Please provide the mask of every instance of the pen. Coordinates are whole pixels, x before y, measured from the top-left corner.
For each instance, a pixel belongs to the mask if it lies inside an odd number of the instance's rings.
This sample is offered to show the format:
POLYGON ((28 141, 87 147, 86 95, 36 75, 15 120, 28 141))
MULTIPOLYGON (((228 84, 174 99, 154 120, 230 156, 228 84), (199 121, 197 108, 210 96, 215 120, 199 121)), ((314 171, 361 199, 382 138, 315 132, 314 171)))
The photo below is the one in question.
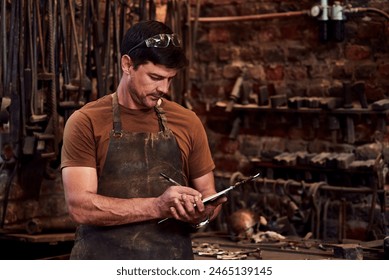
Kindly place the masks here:
POLYGON ((161 172, 160 175, 170 182, 178 186, 182 185, 180 184, 165 174, 161 172))
MULTIPOLYGON (((180 184, 176 181, 165 174, 161 172, 160 175, 168 181, 173 184, 178 185, 176 186, 181 186, 181 184, 180 184)), ((158 224, 163 222, 169 219, 170 218, 165 218, 161 220, 158 223, 158 224)), ((194 204, 194 207, 196 207, 196 204, 194 204)))

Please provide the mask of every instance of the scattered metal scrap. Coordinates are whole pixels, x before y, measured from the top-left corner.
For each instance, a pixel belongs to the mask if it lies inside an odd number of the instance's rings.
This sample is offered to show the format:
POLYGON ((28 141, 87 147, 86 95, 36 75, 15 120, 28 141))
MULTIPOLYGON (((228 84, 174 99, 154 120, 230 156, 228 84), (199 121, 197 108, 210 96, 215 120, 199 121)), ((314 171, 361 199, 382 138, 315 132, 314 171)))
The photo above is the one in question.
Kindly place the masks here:
POLYGON ((251 238, 255 243, 259 243, 265 241, 269 242, 270 241, 280 241, 285 239, 286 238, 282 235, 276 232, 272 231, 268 231, 262 232, 264 231, 259 231, 251 236, 251 238))
POLYGON ((249 255, 257 259, 261 259, 261 252, 260 248, 246 249, 236 251, 232 250, 222 249, 219 244, 215 243, 209 243, 205 242, 201 243, 193 242, 192 245, 194 254, 196 254, 199 256, 203 256, 214 257, 219 260, 237 260, 248 259, 249 255))
POLYGON ((310 238, 314 235, 310 232, 305 237, 285 237, 274 232, 261 232, 266 236, 272 237, 255 243, 253 239, 248 239, 237 241, 232 241, 229 235, 216 232, 203 232, 194 234, 192 243, 194 255, 204 258, 214 258, 220 260, 224 260, 265 259, 269 259, 269 251, 278 254, 277 258, 284 259, 294 258, 291 254, 295 255, 297 258, 312 259, 346 259, 351 260, 374 259, 380 259, 384 258, 384 253, 382 247, 383 240, 377 241, 366 242, 359 244, 351 240, 344 244, 323 242, 324 241, 310 238))

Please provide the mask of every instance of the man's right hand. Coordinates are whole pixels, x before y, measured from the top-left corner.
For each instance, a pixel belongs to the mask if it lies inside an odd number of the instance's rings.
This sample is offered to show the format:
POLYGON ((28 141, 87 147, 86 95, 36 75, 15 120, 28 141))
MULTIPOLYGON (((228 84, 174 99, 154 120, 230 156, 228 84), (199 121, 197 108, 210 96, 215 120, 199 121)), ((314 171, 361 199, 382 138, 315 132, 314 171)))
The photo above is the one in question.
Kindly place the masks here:
POLYGON ((168 217, 172 217, 185 222, 189 222, 193 220, 195 215, 201 214, 204 210, 204 206, 201 202, 202 197, 201 193, 194 189, 189 187, 181 186, 170 186, 157 200, 157 206, 160 210, 162 218, 168 217))

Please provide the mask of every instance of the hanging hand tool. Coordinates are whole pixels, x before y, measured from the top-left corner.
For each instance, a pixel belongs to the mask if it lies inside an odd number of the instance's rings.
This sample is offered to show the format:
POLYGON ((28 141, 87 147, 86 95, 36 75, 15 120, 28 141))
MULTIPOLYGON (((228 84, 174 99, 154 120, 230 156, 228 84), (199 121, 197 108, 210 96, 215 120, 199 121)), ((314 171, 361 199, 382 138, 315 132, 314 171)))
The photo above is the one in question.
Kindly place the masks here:
POLYGON ((147 9, 146 0, 139 0, 139 21, 147 20, 147 9))
POLYGON ((236 140, 238 136, 240 130, 242 119, 241 121, 241 117, 238 116, 233 122, 232 127, 232 128, 229 135, 229 139, 236 140))
MULTIPOLYGON (((49 102, 51 117, 51 127, 47 127, 47 129, 51 135, 53 135, 53 147, 54 155, 49 151, 50 157, 51 155, 54 157, 58 155, 58 149, 59 137, 58 132, 59 130, 57 106, 57 86, 55 74, 56 73, 55 64, 55 48, 57 20, 57 0, 50 1, 48 6, 49 10, 49 52, 50 58, 49 69, 52 76, 51 84, 50 89, 50 98, 49 102)), ((41 155, 44 156, 44 154, 41 155)))
POLYGON ((99 1, 93 0, 91 0, 90 5, 92 17, 93 29, 94 54, 94 59, 96 70, 97 81, 97 85, 98 97, 101 97, 105 95, 103 84, 104 84, 104 80, 102 74, 101 49, 104 39, 102 38, 101 25, 99 18, 99 11, 98 4, 99 6, 99 1))
POLYGON ((346 138, 345 140, 347 143, 352 144, 355 142, 355 132, 354 121, 352 116, 346 116, 345 122, 345 130, 346 128, 345 137, 346 138))
POLYGON ((225 111, 227 112, 231 112, 235 103, 238 101, 241 95, 241 88, 243 81, 243 77, 242 75, 238 77, 235 82, 229 98, 230 99, 226 107, 225 111))
POLYGON ((21 15, 20 10, 20 3, 13 4, 19 1, 13 1, 12 4, 14 14, 12 16, 16 20, 14 28, 14 32, 9 35, 13 38, 10 40, 10 60, 9 58, 10 66, 8 68, 11 75, 9 85, 9 91, 11 98, 10 112, 11 112, 10 126, 11 138, 17 148, 15 148, 15 152, 18 155, 19 150, 18 150, 20 142, 20 102, 18 72, 18 61, 19 57, 18 56, 20 45, 20 30, 21 20, 18 19, 21 15))
POLYGON ((40 2, 41 1, 35 1, 36 6, 38 30, 39 40, 38 39, 40 50, 40 55, 42 70, 43 71, 38 74, 38 79, 43 80, 51 80, 52 78, 52 74, 47 72, 46 59, 46 54, 45 50, 46 42, 44 39, 42 27, 42 19, 40 9, 41 11, 40 2))
MULTIPOLYGON (((16 18, 15 11, 17 3, 16 4, 14 0, 11 4, 11 12, 9 18, 9 39, 6 38, 6 33, 2 34, 5 38, 4 43, 5 41, 9 44, 5 45, 5 51, 8 50, 8 57, 4 57, 4 61, 8 64, 3 68, 8 70, 4 73, 5 78, 4 87, 5 89, 3 94, 10 93, 10 92, 9 88, 12 82, 11 79, 12 74, 13 59, 15 48, 14 49, 15 44, 14 39, 16 35, 15 29, 15 25, 19 23, 15 21, 17 21, 16 18)), ((5 10, 6 6, 4 3, 4 8, 5 10)), ((15 79, 16 81, 16 76, 15 79)))
POLYGON ((353 108, 353 98, 351 89, 350 84, 348 81, 344 81, 343 84, 343 97, 344 101, 343 104, 343 108, 344 108, 348 109, 353 108))
POLYGON ((28 51, 26 51, 27 57, 26 55, 27 60, 23 75, 24 77, 24 91, 21 91, 22 97, 21 108, 22 106, 22 117, 23 145, 22 151, 24 155, 33 155, 35 150, 35 137, 27 134, 26 127, 27 129, 27 121, 26 116, 30 116, 31 112, 28 110, 31 108, 26 108, 26 105, 31 98, 31 95, 35 95, 36 89, 36 58, 35 54, 36 44, 36 33, 34 29, 36 16, 33 13, 32 0, 27 0, 25 20, 26 28, 26 34, 28 34, 28 44, 26 44, 28 51), (35 94, 31 94, 32 91, 35 94))
POLYGON ((80 100, 82 89, 85 82, 84 79, 84 72, 82 64, 81 52, 80 50, 76 28, 75 15, 74 11, 73 2, 72 0, 69 0, 69 4, 70 18, 73 35, 73 37, 75 45, 77 60, 79 68, 79 93, 77 97, 76 104, 80 100))
MULTIPOLYGON (((27 4, 26 19, 27 28, 28 44, 28 51, 26 51, 27 57, 28 55, 28 59, 26 71, 28 67, 30 71, 28 71, 31 77, 28 77, 31 79, 29 84, 26 88, 26 101, 31 99, 31 92, 36 90, 37 69, 36 68, 37 63, 36 60, 36 31, 35 27, 36 27, 35 23, 36 19, 34 6, 32 0, 28 0, 26 6, 27 4)), ((27 112, 24 114, 29 115, 27 112)))
POLYGON ((183 14, 184 18, 183 20, 184 24, 182 37, 185 37, 185 48, 186 56, 189 60, 189 66, 185 70, 185 75, 184 79, 185 81, 183 86, 184 88, 184 100, 185 104, 188 109, 192 110, 192 106, 191 102, 192 96, 192 86, 190 76, 191 71, 193 71, 193 45, 192 38, 193 40, 192 31, 192 24, 190 19, 190 15, 191 7, 189 1, 184 1, 183 5, 184 9, 183 14))
POLYGON ((333 144, 337 143, 338 139, 338 133, 340 129, 340 125, 339 120, 336 116, 331 115, 327 117, 328 123, 328 129, 330 130, 331 134, 331 140, 333 144))
MULTIPOLYGON (((60 25, 62 44, 63 53, 62 57, 63 57, 62 63, 63 71, 63 77, 64 91, 66 91, 69 86, 70 79, 69 64, 69 57, 68 48, 69 50, 67 39, 67 28, 66 21, 65 8, 64 1, 60 1, 60 25)), ((68 100, 68 96, 64 96, 64 100, 68 100)))
POLYGON ((117 88, 118 85, 120 81, 121 73, 121 66, 120 45, 119 25, 119 21, 117 13, 118 8, 117 4, 117 0, 114 0, 113 5, 113 13, 114 33, 114 42, 113 40, 114 46, 114 53, 116 53, 115 57, 116 59, 115 63, 112 64, 116 67, 114 67, 114 71, 113 88, 117 88))
MULTIPOLYGON (((346 123, 345 128, 346 129, 345 134, 345 141, 350 144, 352 144, 355 142, 354 121, 352 116, 346 115, 345 120, 346 123)), ((351 108, 353 107, 352 103, 352 99, 351 86, 349 82, 343 82, 343 87, 345 105, 344 103, 343 107, 346 108, 351 108)))
POLYGON ((352 90, 354 94, 355 92, 359 100, 360 104, 362 108, 368 108, 368 105, 365 93, 365 82, 361 81, 355 83, 351 86, 351 90, 352 90))
POLYGON ((155 20, 156 16, 156 6, 154 0, 149 0, 149 20, 155 20))
POLYGON ((267 84, 259 87, 258 98, 258 105, 260 106, 264 106, 269 104, 269 92, 267 84))
POLYGON ((127 0, 121 0, 120 11, 120 29, 119 33, 120 35, 120 42, 121 42, 123 38, 126 31, 126 26, 127 22, 126 15, 126 11, 128 4, 127 5, 127 0))
POLYGON ((11 100, 10 107, 10 111, 11 115, 10 120, 10 138, 13 139, 11 148, 12 152, 13 167, 13 171, 8 176, 4 191, 4 197, 2 203, 2 215, 0 223, 0 227, 3 228, 5 223, 8 204, 10 191, 12 184, 14 178, 18 169, 18 160, 20 145, 20 98, 17 87, 18 83, 18 58, 17 53, 20 47, 20 30, 21 30, 19 17, 22 15, 19 1, 12 1, 11 5, 11 18, 14 22, 11 21, 11 26, 10 39, 9 58, 8 60, 10 64, 8 68, 9 70, 8 78, 9 83, 5 83, 9 91, 11 100))
POLYGON ((38 95, 38 91, 37 80, 50 80, 54 77, 47 71, 46 62, 45 43, 42 28, 42 21, 40 9, 40 2, 35 0, 35 4, 33 7, 33 38, 38 38, 38 40, 33 39, 33 55, 34 59, 33 72, 32 83, 33 81, 33 87, 31 91, 30 106, 31 115, 30 118, 30 122, 41 122, 47 120, 47 115, 43 113, 43 109, 38 115, 36 108, 36 104, 42 103, 38 95), (36 45, 37 40, 39 44, 40 57, 41 61, 40 65, 42 68, 40 73, 38 73, 38 49, 36 45), (35 33, 38 32, 38 34, 35 33))
MULTIPOLYGON (((103 84, 104 92, 108 92, 108 89, 111 82, 110 76, 111 74, 111 55, 111 32, 112 28, 111 23, 111 1, 106 1, 105 13, 104 28, 104 36, 106 39, 104 44, 102 48, 102 53, 101 57, 104 58, 104 67, 105 71, 103 84)), ((115 11, 112 12, 115 13, 115 11)), ((119 55, 116 56, 119 57, 119 55)))
POLYGON ((252 83, 249 81, 244 80, 242 84, 242 92, 243 92, 241 100, 242 105, 248 105, 250 103, 250 99, 252 91, 252 83))
POLYGON ((6 68, 7 62, 6 58, 7 52, 7 46, 6 27, 7 29, 6 22, 6 0, 3 0, 1 4, 1 27, 0 38, 1 38, 0 49, 0 97, 3 97, 5 92, 5 79, 6 75, 5 72, 3 72, 6 68))

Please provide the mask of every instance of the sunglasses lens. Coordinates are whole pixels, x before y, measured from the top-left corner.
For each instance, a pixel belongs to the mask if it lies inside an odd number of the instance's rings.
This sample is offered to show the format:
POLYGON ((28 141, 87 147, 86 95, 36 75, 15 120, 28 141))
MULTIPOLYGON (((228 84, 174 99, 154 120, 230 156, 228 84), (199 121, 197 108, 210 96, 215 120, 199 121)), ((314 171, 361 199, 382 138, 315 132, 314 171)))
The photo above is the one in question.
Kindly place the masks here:
POLYGON ((170 39, 168 34, 159 34, 160 38, 159 47, 164 47, 162 48, 168 47, 170 39))
POLYGON ((170 40, 174 46, 179 47, 180 45, 180 41, 177 35, 175 34, 159 34, 145 40, 145 42, 147 46, 148 47, 165 48, 169 46, 170 40))
POLYGON ((180 40, 178 36, 179 35, 173 34, 171 34, 170 37, 173 45, 177 47, 181 46, 180 45, 180 40))

